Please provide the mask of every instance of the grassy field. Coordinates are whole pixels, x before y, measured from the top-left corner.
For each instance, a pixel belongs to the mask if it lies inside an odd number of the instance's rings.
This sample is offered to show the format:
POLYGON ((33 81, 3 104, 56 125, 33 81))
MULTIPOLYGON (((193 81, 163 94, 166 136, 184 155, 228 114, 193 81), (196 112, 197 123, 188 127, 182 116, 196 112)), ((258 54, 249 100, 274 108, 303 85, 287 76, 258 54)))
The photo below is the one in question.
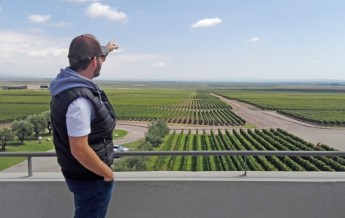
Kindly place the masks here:
MULTIPOLYGON (((25 144, 22 144, 15 140, 13 142, 9 142, 7 146, 5 151, 0 151, 1 152, 37 152, 48 151, 54 148, 54 146, 52 140, 52 136, 45 134, 42 135, 42 141, 40 144, 37 139, 36 141, 34 138, 29 138, 25 140, 25 144)), ((19 163, 27 159, 27 158, 4 157, 3 157, 1 158, 0 159, 0 171, 19 163)))
MULTIPOLYGON (((31 137, 30 137, 25 140, 25 144, 20 144, 19 141, 14 140, 14 141, 8 143, 8 144, 5 151, 0 151, 1 152, 41 152, 48 151, 54 149, 54 146, 52 140, 52 135, 45 134, 41 134, 42 138, 42 139, 41 143, 37 142, 39 141, 35 139, 31 137)), ((0 171, 26 160, 27 158, 4 157, 3 157, 1 158, 0 159, 0 171)), ((115 130, 114 133, 114 139, 120 139, 124 137, 128 134, 128 132, 124 130, 115 130)), ((130 143, 125 145, 131 147, 137 146, 137 144, 142 142, 141 140, 140 142, 136 142, 130 143)))

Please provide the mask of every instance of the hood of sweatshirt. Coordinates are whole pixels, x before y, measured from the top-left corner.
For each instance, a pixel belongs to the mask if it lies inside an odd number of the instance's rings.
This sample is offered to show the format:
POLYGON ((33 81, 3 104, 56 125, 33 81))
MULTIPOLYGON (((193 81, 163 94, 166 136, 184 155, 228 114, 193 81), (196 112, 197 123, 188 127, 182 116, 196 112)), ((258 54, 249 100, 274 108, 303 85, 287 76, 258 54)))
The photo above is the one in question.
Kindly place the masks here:
POLYGON ((59 74, 57 76, 51 83, 49 87, 49 90, 52 96, 55 96, 64 91, 73 88, 80 87, 84 87, 92 89, 97 91, 98 93, 101 89, 91 80, 82 76, 77 72, 68 67, 64 69, 61 69, 59 74))

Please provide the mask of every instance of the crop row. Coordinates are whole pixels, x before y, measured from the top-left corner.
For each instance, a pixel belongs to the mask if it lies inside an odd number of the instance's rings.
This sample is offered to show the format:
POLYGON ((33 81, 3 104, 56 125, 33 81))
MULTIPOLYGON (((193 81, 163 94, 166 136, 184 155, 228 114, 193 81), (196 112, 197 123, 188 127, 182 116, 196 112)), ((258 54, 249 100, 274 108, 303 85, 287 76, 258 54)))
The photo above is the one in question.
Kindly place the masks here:
MULTIPOLYGON (((175 123, 201 125, 228 125, 235 126, 244 125, 245 121, 233 112, 231 106, 225 103, 218 98, 202 90, 163 90, 159 91, 155 90, 108 90, 108 96, 114 107, 119 120, 151 120, 161 118, 171 123, 175 123)), ((23 119, 29 115, 41 113, 49 109, 50 96, 47 90, 34 92, 32 91, 0 91, 0 107, 1 113, 0 118, 0 122, 8 122, 17 119, 23 119)))
POLYGON ((316 124, 331 126, 329 125, 344 126, 345 124, 345 95, 341 92, 313 92, 306 90, 277 91, 271 90, 214 90, 214 92, 225 97, 245 102, 256 106, 265 110, 274 110, 286 115, 309 122, 318 123, 316 124))
POLYGON ((0 123, 3 122, 9 122, 15 120, 23 119, 30 115, 43 113, 45 111, 49 110, 49 104, 4 104, 0 103, 0 112, 1 110, 0 117, 0 123))
POLYGON ((161 118, 170 123, 176 123, 200 125, 244 125, 246 121, 233 112, 231 107, 216 97, 204 92, 200 91, 188 98, 181 98, 181 101, 175 102, 174 104, 142 106, 144 105, 115 105, 115 109, 117 113, 118 118, 124 120, 150 120, 158 118, 161 118))
MULTIPOLYGON (((215 132, 206 133, 205 130, 201 133, 197 131, 194 135, 190 130, 186 133, 183 131, 179 133, 174 132, 166 137, 166 139, 160 147, 160 150, 167 151, 177 151, 204 150, 213 151, 234 150, 291 151, 305 151, 334 150, 326 145, 315 146, 281 129, 259 130, 247 130, 241 129, 230 132, 229 130, 215 132)), ((163 156, 159 157, 152 157, 148 164, 148 170, 162 170, 185 171, 244 171, 245 161, 249 170, 254 171, 345 171, 345 159, 341 157, 295 157, 283 156, 279 157, 273 156, 247 156, 246 160, 240 156, 172 156, 170 157, 163 156)))

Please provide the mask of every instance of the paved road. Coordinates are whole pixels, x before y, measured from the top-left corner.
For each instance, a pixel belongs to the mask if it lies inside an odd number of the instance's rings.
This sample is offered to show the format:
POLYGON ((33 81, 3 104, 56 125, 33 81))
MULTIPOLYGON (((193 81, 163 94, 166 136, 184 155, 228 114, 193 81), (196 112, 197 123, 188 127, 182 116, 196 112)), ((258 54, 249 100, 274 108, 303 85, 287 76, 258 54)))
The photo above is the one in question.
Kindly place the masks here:
MULTIPOLYGON (((273 111, 264 111, 245 103, 234 100, 230 100, 220 97, 225 102, 231 105, 235 113, 236 113, 245 119, 247 123, 260 129, 279 128, 283 129, 308 141, 315 144, 319 142, 326 144, 339 150, 345 151, 345 128, 329 128, 317 126, 301 122, 279 114, 273 111)), ((115 140, 115 144, 123 144, 143 138, 145 133, 147 130, 148 122, 130 121, 118 121, 116 127, 118 129, 122 129, 128 131, 128 135, 119 140, 115 140)), ((33 172, 59 172, 60 170, 56 162, 56 158, 45 158, 42 157, 38 158, 33 158, 33 172)), ((194 133, 197 129, 201 130, 205 129, 207 133, 212 129, 224 129, 241 128, 239 127, 211 126, 203 126, 180 124, 169 124, 170 129, 173 131, 178 131, 191 129, 194 133)), ((27 172, 27 163, 26 161, 1 172, 27 172)))

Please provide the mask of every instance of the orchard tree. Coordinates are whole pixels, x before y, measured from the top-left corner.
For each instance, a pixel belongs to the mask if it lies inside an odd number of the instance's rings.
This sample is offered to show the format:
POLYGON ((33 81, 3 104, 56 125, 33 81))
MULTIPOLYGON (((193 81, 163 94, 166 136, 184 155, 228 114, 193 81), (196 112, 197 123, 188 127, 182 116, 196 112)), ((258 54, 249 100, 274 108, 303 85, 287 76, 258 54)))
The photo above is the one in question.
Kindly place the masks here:
POLYGON ((48 129, 49 133, 50 136, 52 129, 51 121, 50 112, 51 111, 45 111, 47 112, 43 112, 41 115, 45 118, 46 124, 46 128, 48 129))
POLYGON ((153 149, 153 148, 152 144, 148 141, 144 143, 137 147, 140 148, 141 151, 152 151, 153 149))
POLYGON ((33 125, 33 130, 35 134, 35 139, 39 139, 38 138, 40 132, 44 132, 46 128, 47 124, 46 119, 43 115, 29 115, 26 120, 33 125))
POLYGON ((16 120, 12 123, 11 128, 13 132, 18 138, 23 145, 24 143, 25 136, 26 137, 32 135, 34 131, 34 128, 32 124, 25 120, 22 120, 18 121, 16 120))
POLYGON ((14 135, 11 129, 10 128, 6 128, 1 130, 0 131, 0 139, 2 151, 4 151, 6 147, 7 143, 7 141, 10 141, 14 139, 14 135))
POLYGON ((145 134, 145 142, 148 143, 152 144, 153 147, 158 147, 163 141, 163 139, 158 135, 157 135, 153 132, 149 132, 145 134))
POLYGON ((168 134, 169 134, 170 129, 168 127, 166 123, 163 119, 156 119, 158 120, 153 120, 150 125, 149 123, 148 129, 148 131, 145 135, 145 142, 150 142, 154 148, 158 146, 163 142, 163 138, 168 134))

